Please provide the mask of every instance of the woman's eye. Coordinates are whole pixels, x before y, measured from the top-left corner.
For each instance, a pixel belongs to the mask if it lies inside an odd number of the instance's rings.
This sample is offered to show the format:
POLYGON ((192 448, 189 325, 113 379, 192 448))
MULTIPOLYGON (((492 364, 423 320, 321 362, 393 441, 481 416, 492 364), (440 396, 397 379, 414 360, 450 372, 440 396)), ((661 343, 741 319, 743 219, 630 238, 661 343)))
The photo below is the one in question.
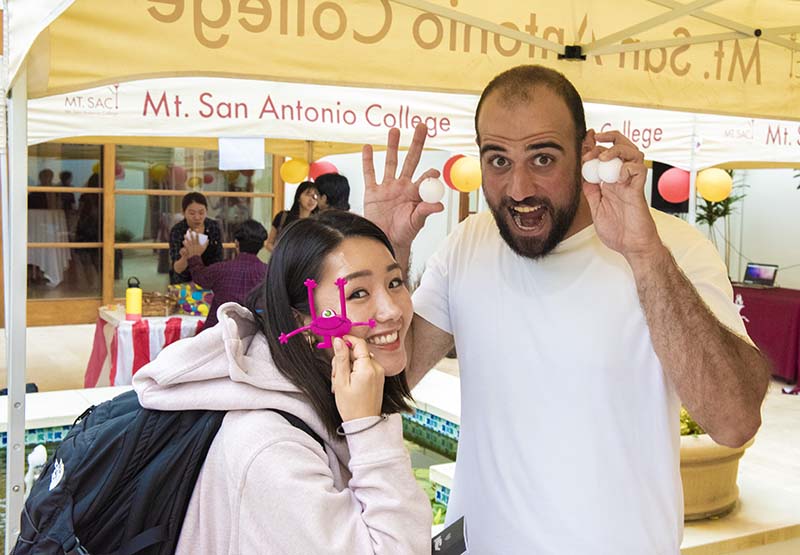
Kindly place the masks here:
POLYGON ((336 315, 335 311, 331 309, 326 309, 322 311, 321 316, 325 318, 330 318, 336 315))
POLYGON ((498 156, 490 160, 490 164, 494 167, 497 168, 501 168, 505 167, 509 165, 508 159, 505 158, 501 156, 498 156))
POLYGON ((551 156, 545 154, 541 154, 533 157, 534 164, 538 166, 548 166, 553 160, 551 156))
POLYGON ((368 294, 365 290, 361 289, 359 289, 350 294, 348 298, 348 300, 360 299, 365 298, 368 294))

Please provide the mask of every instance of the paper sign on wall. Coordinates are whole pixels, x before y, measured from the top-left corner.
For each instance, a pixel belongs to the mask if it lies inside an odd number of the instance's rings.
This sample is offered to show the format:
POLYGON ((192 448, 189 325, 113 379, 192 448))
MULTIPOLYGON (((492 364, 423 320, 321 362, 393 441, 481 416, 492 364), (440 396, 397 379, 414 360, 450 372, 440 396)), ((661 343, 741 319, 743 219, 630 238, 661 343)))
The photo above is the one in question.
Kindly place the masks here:
POLYGON ((219 163, 219 170, 265 169, 265 139, 261 137, 218 137, 219 163))

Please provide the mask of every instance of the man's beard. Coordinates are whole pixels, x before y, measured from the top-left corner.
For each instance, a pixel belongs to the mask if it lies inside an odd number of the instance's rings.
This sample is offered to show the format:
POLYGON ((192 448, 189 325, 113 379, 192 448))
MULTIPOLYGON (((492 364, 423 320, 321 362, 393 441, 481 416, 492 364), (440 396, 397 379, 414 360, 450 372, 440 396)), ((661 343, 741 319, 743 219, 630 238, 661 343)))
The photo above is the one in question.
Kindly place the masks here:
POLYGON ((535 259, 543 257, 549 253, 563 240, 574 220, 580 203, 580 177, 576 175, 572 196, 565 207, 556 208, 548 198, 536 196, 528 197, 518 203, 507 197, 502 197, 499 207, 490 204, 490 208, 502 238, 515 253, 526 258, 535 259), (540 205, 544 207, 551 222, 550 232, 543 238, 522 236, 512 229, 514 225, 507 220, 513 219, 512 206, 534 206, 540 205))

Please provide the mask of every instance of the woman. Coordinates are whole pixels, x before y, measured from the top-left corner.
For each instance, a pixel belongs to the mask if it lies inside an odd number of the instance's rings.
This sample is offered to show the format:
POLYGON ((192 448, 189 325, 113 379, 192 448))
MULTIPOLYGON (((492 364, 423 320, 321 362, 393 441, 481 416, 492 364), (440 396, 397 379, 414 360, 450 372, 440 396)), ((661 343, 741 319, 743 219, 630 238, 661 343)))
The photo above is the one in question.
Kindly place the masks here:
POLYGON ((220 324, 199 335, 170 345, 151 363, 136 374, 133 382, 143 406, 163 410, 216 409, 228 411, 209 451, 195 486, 175 553, 409 554, 430 553, 431 509, 426 496, 416 484, 403 443, 400 411, 407 410, 410 395, 403 371, 407 362, 405 339, 413 314, 411 299, 387 237, 373 224, 357 215, 334 211, 288 225, 274 253, 257 302, 268 305, 264 318, 233 302, 219 308, 220 324), (354 327, 344 339, 334 339, 334 350, 317 349, 320 338, 307 333, 295 336, 282 345, 281 336, 311 322, 306 279, 315 279, 314 300, 317 315, 331 309, 340 314, 340 299, 336 279, 347 278, 344 288, 348 318, 355 322, 375 320, 375 327, 354 327), (267 409, 280 409, 301 418, 323 440, 324 449, 308 434, 292 426, 280 415, 267 409))
POLYGON ((306 218, 318 212, 318 191, 313 182, 306 181, 299 184, 295 193, 294 200, 291 208, 287 211, 282 211, 276 215, 272 222, 272 226, 269 233, 266 244, 266 247, 271 253, 275 247, 278 237, 283 229, 289 224, 299 219, 306 218))
POLYGON ((222 261, 223 253, 221 232, 218 223, 214 220, 207 218, 207 211, 208 205, 206 197, 198 192, 190 192, 182 198, 182 211, 185 218, 173 226, 170 232, 170 284, 186 283, 191 281, 191 275, 188 269, 189 256, 183 244, 188 232, 206 235, 207 239, 206 247, 201 257, 206 266, 222 261))

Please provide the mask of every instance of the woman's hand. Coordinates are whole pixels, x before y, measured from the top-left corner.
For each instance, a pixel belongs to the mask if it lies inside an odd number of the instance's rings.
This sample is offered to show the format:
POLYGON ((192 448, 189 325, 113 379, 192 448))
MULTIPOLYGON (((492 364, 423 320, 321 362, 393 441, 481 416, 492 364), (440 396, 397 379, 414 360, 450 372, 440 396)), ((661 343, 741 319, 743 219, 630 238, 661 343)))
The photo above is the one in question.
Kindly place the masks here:
POLYGON ((334 338, 333 342, 334 354, 332 361, 332 388, 335 396, 336 406, 344 422, 371 416, 380 416, 383 402, 383 392, 385 376, 383 367, 372 358, 366 343, 363 339, 348 335, 343 338, 334 338), (352 349, 347 347, 345 340, 352 344, 352 349))

